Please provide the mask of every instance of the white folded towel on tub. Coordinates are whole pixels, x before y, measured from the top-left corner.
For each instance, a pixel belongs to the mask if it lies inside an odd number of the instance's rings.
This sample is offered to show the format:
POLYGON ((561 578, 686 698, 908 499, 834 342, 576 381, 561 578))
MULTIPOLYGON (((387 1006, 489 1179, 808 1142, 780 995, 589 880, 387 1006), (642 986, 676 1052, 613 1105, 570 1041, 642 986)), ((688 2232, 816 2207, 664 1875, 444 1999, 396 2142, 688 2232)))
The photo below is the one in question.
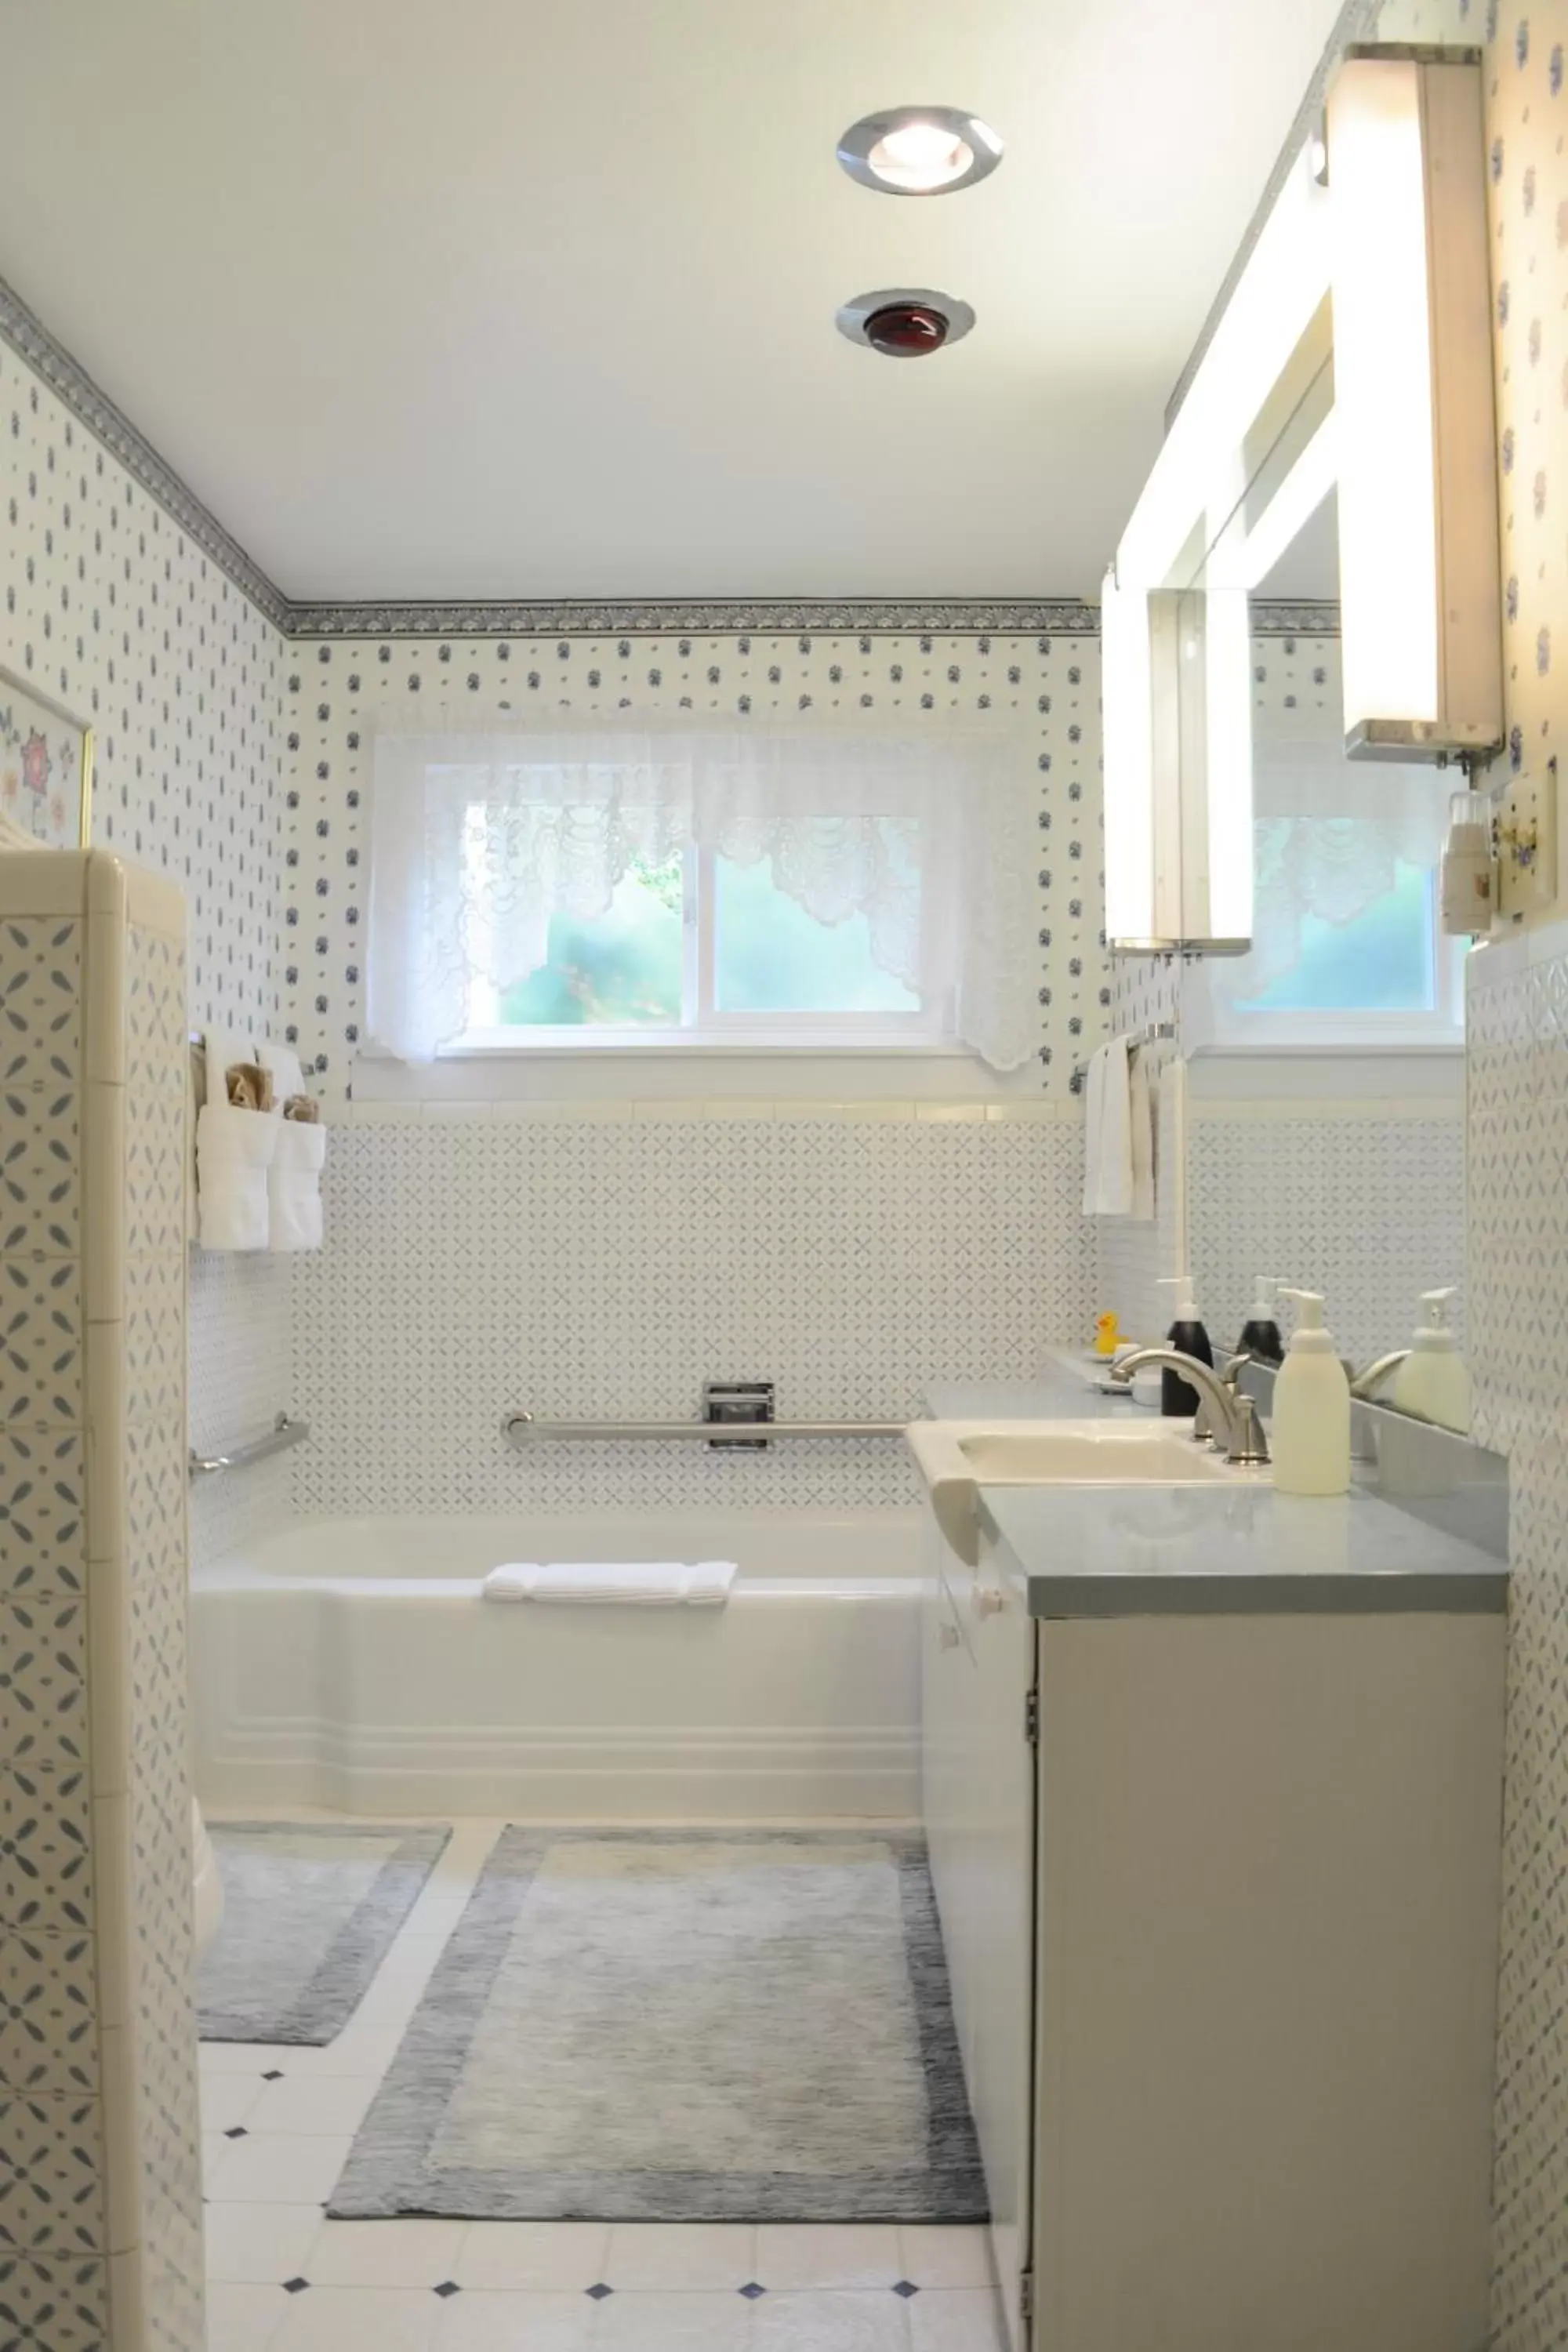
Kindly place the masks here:
POLYGON ((699 1562, 501 1564, 483 1579, 482 1596, 489 1600, 550 1601, 580 1605, 610 1604, 642 1606, 721 1606, 726 1601, 737 1570, 734 1561, 699 1562))

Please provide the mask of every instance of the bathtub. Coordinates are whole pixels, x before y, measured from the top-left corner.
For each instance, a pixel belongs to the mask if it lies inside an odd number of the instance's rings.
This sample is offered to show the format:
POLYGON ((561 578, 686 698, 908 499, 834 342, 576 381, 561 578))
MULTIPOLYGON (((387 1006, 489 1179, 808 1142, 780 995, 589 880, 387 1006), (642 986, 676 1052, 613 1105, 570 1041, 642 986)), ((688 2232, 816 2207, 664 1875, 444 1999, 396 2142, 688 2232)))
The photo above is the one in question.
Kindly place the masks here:
POLYGON ((208 1810, 236 1812, 314 1805, 379 1814, 503 1813, 526 1820, 752 1821, 915 1816, 918 1811, 920 1515, 909 1510, 779 1510, 296 1521, 193 1576, 192 1633, 197 1790, 208 1810), (485 1602, 479 1580, 502 1559, 735 1559, 740 1571, 723 1609, 637 1610, 485 1602))

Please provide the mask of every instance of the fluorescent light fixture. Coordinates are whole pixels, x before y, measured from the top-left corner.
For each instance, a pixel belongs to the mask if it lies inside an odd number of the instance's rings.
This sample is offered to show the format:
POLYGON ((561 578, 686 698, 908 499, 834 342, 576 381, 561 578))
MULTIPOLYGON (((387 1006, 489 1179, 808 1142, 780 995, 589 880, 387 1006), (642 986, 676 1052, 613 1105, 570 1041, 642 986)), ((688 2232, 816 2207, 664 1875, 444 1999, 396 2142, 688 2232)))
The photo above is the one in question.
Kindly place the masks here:
POLYGON ((1328 94, 1335 402, 1339 416, 1340 586, 1347 748, 1355 755, 1397 759, 1495 749, 1502 739, 1501 620, 1480 53, 1386 48, 1349 52, 1328 94))
POLYGON ((1107 939, 1120 952, 1244 954, 1251 944, 1254 864, 1248 596, 1246 590, 1140 593, 1121 587, 1112 572, 1104 581, 1101 609, 1107 939))

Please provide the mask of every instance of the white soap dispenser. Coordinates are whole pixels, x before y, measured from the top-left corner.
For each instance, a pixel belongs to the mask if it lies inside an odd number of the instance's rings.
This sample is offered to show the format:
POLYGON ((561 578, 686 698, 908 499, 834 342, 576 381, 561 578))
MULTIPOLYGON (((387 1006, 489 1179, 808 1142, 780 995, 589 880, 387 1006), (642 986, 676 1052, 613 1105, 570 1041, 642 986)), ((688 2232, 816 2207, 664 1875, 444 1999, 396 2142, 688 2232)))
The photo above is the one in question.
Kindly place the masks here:
POLYGON ((1275 1382, 1270 1434, 1276 1490, 1286 1495, 1321 1496, 1343 1495, 1349 1487, 1351 1402, 1348 1380, 1323 1319, 1324 1298, 1321 1294, 1281 1286, 1281 1295, 1294 1301, 1299 1321, 1275 1382))
POLYGON ((1447 1301, 1456 1294, 1453 1285, 1423 1292, 1424 1322, 1414 1333, 1411 1352, 1396 1371, 1391 1400, 1399 1411, 1463 1434, 1469 1431, 1471 1404, 1469 1375, 1447 1319, 1447 1301))

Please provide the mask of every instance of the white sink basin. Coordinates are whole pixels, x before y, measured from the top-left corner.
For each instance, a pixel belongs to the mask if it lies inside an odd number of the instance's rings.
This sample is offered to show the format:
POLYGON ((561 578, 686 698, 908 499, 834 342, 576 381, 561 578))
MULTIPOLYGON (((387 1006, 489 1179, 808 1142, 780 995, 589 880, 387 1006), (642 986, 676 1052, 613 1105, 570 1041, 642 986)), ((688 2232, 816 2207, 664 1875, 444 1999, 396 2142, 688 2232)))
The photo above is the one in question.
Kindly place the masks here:
POLYGON ((1201 1486, 1218 1482, 1251 1482, 1258 1474, 1232 1468, 1218 1454, 1194 1444, 1184 1424, 1141 1425, 1101 1420, 1052 1422, 915 1423, 907 1431, 908 1442, 929 1490, 938 1522, 956 1554, 970 1567, 979 1564, 978 1489, 981 1486, 1201 1486))
POLYGON ((1002 1485, 1121 1483, 1131 1481, 1178 1485, 1206 1482, 1226 1474, 1223 1458, 1195 1444, 1188 1434, 1090 1422, 1080 1424, 1040 1424, 1019 1428, 990 1428, 957 1436, 956 1444, 977 1483, 1002 1485))

